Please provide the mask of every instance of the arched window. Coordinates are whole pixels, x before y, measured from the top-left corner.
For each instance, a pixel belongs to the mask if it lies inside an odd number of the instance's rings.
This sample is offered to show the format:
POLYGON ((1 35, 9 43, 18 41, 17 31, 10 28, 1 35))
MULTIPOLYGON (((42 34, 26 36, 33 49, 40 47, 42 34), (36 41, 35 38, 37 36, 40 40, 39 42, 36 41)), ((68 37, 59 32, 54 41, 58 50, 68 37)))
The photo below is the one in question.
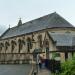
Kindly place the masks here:
POLYGON ((2 43, 0 43, 0 52, 4 46, 4 44, 2 43))
POLYGON ((19 51, 18 51, 20 54, 20 50, 24 47, 22 46, 26 44, 25 43, 24 39, 19 39, 18 41, 19 47, 19 51))
POLYGON ((49 47, 49 41, 46 39, 44 42, 44 47, 49 47))
POLYGON ((17 44, 16 43, 13 39, 11 42, 11 51, 12 53, 14 49, 17 44))
POLYGON ((36 41, 34 39, 34 34, 32 32, 32 41, 36 41))
POLYGON ((42 47, 42 35, 38 35, 38 38, 39 46, 42 47))
POLYGON ((44 47, 46 48, 46 58, 49 59, 49 43, 48 39, 45 39, 43 45, 44 43, 44 47))
POLYGON ((20 40, 19 38, 18 42, 19 48, 18 52, 20 53, 20 51, 22 48, 21 38, 20 40))
POLYGON ((31 48, 32 50, 32 42, 31 38, 28 37, 27 40, 27 47, 29 53, 31 48))
POLYGON ((5 43, 5 52, 8 48, 8 46, 10 46, 9 42, 7 40, 5 43))

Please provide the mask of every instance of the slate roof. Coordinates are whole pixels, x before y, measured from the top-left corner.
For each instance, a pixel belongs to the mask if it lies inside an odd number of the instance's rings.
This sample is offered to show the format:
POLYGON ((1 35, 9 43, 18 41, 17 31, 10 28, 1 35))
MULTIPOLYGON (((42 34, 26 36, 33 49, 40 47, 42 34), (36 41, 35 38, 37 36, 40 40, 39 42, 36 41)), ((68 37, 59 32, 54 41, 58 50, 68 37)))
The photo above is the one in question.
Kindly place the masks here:
POLYGON ((49 32, 50 36, 52 37, 55 42, 56 40, 56 46, 75 46, 75 34, 67 33, 53 33, 49 32))
POLYGON ((53 13, 39 18, 25 23, 21 25, 15 26, 17 27, 10 28, 3 33, 5 34, 2 34, 1 38, 3 39, 15 36, 29 33, 37 31, 48 28, 57 28, 70 27, 74 27, 72 25, 63 18, 58 14, 55 12, 53 13))

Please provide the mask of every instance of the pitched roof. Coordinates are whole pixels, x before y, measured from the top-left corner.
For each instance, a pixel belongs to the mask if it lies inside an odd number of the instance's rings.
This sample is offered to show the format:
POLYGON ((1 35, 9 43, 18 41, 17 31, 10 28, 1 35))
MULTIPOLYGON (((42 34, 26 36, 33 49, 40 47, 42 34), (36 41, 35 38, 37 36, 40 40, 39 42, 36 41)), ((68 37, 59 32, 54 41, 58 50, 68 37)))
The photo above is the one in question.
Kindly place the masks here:
POLYGON ((50 36, 52 37, 55 42, 56 40, 56 46, 75 46, 75 34, 67 33, 53 33, 49 32, 50 36))
POLYGON ((44 16, 34 20, 28 22, 18 26, 11 28, 8 30, 3 33, 5 34, 2 34, 1 38, 3 39, 15 36, 24 34, 33 32, 37 31, 48 28, 54 28, 59 27, 57 28, 61 27, 59 28, 68 27, 74 27, 72 25, 59 15, 55 12, 54 13, 44 16))

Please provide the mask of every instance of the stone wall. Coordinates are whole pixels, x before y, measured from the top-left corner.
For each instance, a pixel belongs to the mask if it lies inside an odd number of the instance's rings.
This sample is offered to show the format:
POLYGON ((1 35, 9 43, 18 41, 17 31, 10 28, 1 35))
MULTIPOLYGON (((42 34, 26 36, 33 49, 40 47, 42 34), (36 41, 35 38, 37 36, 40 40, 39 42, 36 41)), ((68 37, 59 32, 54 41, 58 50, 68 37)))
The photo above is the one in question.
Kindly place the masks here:
MULTIPOLYGON (((75 31, 71 29, 66 30, 68 29, 46 29, 48 30, 43 30, 38 32, 36 32, 29 34, 18 36, 10 38, 0 40, 0 63, 28 63, 33 62, 33 54, 27 54, 29 53, 33 53, 34 49, 40 49, 43 51, 41 52, 46 52, 46 46, 45 48, 44 43, 45 39, 47 39, 49 43, 49 51, 56 50, 57 50, 55 45, 52 41, 47 34, 48 31, 51 32, 58 32, 56 33, 61 32, 61 33, 70 32, 74 34, 75 31), (40 38, 42 38, 41 42, 39 41, 38 37, 39 35, 43 36, 40 38), (33 46, 31 47, 30 47, 28 50, 28 43, 29 45, 29 46, 33 46), (30 44, 29 44, 28 39, 31 41, 30 44), (41 47, 40 48, 40 43, 41 43, 41 47)), ((64 59, 64 54, 61 54, 61 58, 64 59)), ((51 58, 52 55, 49 54, 49 58, 51 58)), ((44 53, 45 58, 46 57, 46 53, 44 53)))

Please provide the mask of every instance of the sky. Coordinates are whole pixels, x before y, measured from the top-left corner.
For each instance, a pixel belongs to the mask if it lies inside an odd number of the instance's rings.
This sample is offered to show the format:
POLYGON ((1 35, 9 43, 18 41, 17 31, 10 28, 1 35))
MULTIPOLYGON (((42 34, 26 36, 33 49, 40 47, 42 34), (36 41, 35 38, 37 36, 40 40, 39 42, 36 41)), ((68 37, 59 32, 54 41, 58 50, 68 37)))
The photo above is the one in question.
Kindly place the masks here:
POLYGON ((18 21, 21 17, 23 23, 24 23, 26 22, 40 17, 51 13, 56 12, 63 17, 73 25, 75 26, 75 0, 0 0, 0 34, 2 34, 5 30, 9 28, 9 24, 10 26, 11 27, 16 26, 18 22, 18 21))

